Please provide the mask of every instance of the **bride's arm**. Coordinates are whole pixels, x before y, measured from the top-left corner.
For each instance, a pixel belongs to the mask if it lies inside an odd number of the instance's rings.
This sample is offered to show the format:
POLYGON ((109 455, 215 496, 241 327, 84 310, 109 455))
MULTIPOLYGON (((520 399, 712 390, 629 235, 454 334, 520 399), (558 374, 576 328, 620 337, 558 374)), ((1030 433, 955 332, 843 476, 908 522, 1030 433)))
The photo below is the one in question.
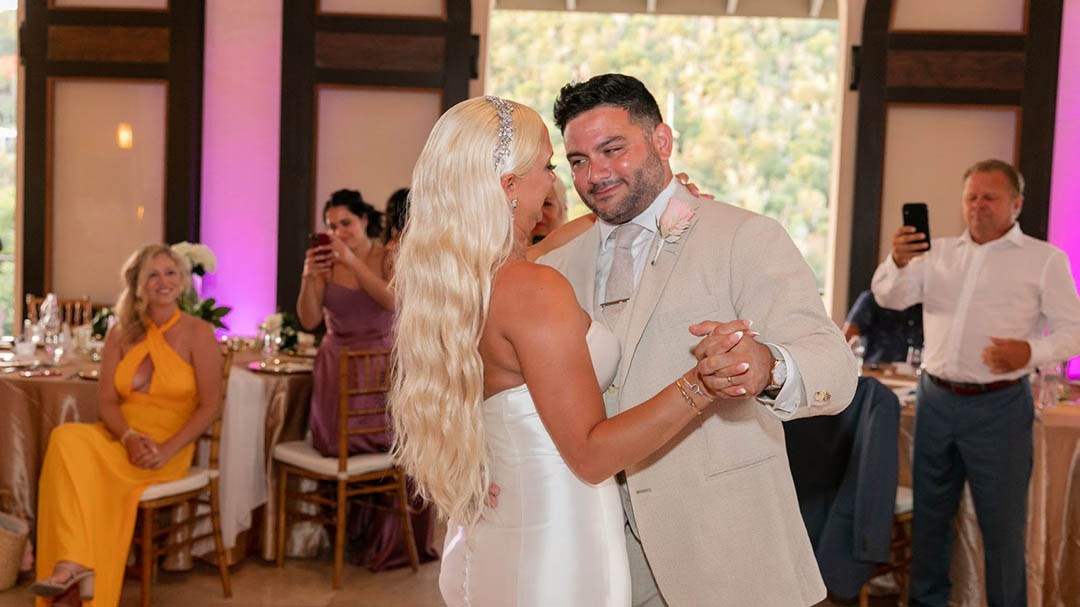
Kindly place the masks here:
MULTIPOLYGON (((597 483, 643 459, 662 446, 710 405, 710 400, 695 394, 681 381, 685 398, 674 381, 649 400, 610 419, 606 418, 603 401, 585 340, 589 322, 578 305, 569 283, 553 269, 522 263, 532 275, 513 280, 517 288, 505 294, 506 299, 499 305, 508 306, 502 331, 513 346, 524 378, 542 421, 566 462, 577 475, 588 482, 597 483)), ((686 381, 701 385, 701 379, 692 367, 683 376, 686 381)))

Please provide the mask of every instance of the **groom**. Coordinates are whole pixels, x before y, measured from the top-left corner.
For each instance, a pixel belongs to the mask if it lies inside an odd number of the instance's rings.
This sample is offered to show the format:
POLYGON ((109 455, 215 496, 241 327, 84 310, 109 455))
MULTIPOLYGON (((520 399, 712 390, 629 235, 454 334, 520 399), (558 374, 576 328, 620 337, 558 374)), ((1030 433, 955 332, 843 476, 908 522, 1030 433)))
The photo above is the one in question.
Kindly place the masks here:
POLYGON ((804 606, 820 602, 826 594, 799 511, 785 450, 782 419, 837 413, 853 398, 857 366, 838 329, 825 314, 811 271, 783 228, 775 221, 731 205, 693 198, 673 177, 669 164, 673 139, 652 95, 640 81, 626 75, 608 74, 564 87, 554 105, 555 120, 562 132, 575 188, 601 220, 579 237, 540 259, 568 277, 582 306, 621 337, 622 353, 619 374, 604 398, 609 417, 652 396, 697 359, 707 387, 719 399, 704 416, 654 455, 620 475, 635 606, 675 607, 767 605, 771 607, 804 606), (754 321, 750 335, 708 334, 720 324, 701 319, 754 321), (670 220, 677 209, 690 216, 688 224, 670 220))

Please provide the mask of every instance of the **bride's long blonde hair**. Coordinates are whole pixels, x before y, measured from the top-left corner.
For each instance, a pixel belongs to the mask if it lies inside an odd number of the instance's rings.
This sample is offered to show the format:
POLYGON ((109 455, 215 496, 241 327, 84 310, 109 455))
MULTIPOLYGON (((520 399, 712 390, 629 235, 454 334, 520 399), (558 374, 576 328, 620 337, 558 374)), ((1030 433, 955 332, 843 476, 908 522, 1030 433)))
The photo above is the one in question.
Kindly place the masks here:
POLYGON ((483 363, 478 348, 487 318, 492 281, 497 269, 506 261, 513 244, 513 214, 500 180, 505 174, 524 175, 534 163, 547 130, 538 114, 528 107, 510 102, 514 136, 506 160, 497 172, 492 163, 501 128, 494 104, 485 98, 474 98, 455 105, 437 121, 415 166, 409 197, 410 206, 392 281, 396 302, 394 377, 389 403, 395 438, 392 450, 399 465, 416 481, 420 496, 436 505, 441 516, 469 527, 480 517, 489 486, 489 463, 483 423, 483 363))

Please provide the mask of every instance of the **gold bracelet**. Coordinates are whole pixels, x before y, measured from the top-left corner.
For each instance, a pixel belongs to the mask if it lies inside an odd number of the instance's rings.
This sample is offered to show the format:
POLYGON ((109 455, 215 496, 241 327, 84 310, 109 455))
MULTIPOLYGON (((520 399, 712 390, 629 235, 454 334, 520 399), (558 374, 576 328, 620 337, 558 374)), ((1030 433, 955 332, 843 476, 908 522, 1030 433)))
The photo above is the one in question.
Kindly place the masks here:
MULTIPOLYGON (((680 385, 679 380, 676 380, 675 384, 674 384, 680 394, 684 399, 687 403, 694 411, 700 418, 703 412, 696 404, 683 387, 680 385)), ((678 379, 682 379, 681 377, 678 379)))
POLYGON ((699 385, 690 381, 685 378, 685 376, 679 377, 686 383, 688 388, 693 392, 704 398, 708 399, 709 401, 713 401, 712 397, 705 393, 699 385))

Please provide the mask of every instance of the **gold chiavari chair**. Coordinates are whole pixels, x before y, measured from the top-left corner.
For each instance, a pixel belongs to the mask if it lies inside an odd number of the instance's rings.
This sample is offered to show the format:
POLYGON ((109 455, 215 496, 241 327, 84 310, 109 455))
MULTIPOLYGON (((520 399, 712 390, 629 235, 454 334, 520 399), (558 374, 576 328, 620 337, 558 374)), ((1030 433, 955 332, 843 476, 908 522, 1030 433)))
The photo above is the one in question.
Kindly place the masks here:
MULTIPOLYGON (((224 596, 231 597, 231 581, 221 531, 219 500, 219 455, 222 421, 220 416, 196 442, 193 464, 186 477, 175 481, 150 485, 140 498, 137 527, 134 541, 138 546, 141 571, 141 607, 150 607, 152 581, 156 574, 160 558, 190 546, 199 541, 212 537, 216 547, 216 554, 224 596), (165 523, 159 519, 171 515, 174 507, 187 503, 189 515, 182 521, 165 523), (211 521, 212 531, 195 536, 196 525, 207 519, 211 521), (202 447, 209 447, 207 467, 197 465, 202 447), (200 505, 207 506, 209 510, 200 514, 198 510, 200 505), (177 541, 177 536, 186 538, 177 541)), ((224 408, 233 354, 232 350, 225 350, 221 392, 222 412, 224 408)))
MULTIPOLYGON (((278 444, 273 451, 279 468, 278 489, 277 560, 279 566, 284 564, 285 542, 288 520, 315 520, 335 527, 333 589, 341 588, 346 523, 349 503, 353 498, 378 494, 394 495, 397 506, 388 509, 397 512, 400 516, 411 567, 415 572, 418 568, 419 559, 410 517, 404 475, 395 465, 390 453, 348 455, 349 436, 388 432, 386 407, 350 410, 350 398, 358 395, 386 393, 389 389, 390 351, 343 351, 339 359, 339 457, 325 457, 315 450, 310 440, 293 441, 278 444), (290 475, 317 481, 321 487, 311 492, 289 491, 287 487, 290 475), (313 504, 332 511, 332 516, 289 510, 287 499, 313 504), (349 420, 362 417, 373 417, 379 420, 373 427, 351 430, 349 420)), ((371 507, 386 508, 377 504, 369 503, 371 507)))

